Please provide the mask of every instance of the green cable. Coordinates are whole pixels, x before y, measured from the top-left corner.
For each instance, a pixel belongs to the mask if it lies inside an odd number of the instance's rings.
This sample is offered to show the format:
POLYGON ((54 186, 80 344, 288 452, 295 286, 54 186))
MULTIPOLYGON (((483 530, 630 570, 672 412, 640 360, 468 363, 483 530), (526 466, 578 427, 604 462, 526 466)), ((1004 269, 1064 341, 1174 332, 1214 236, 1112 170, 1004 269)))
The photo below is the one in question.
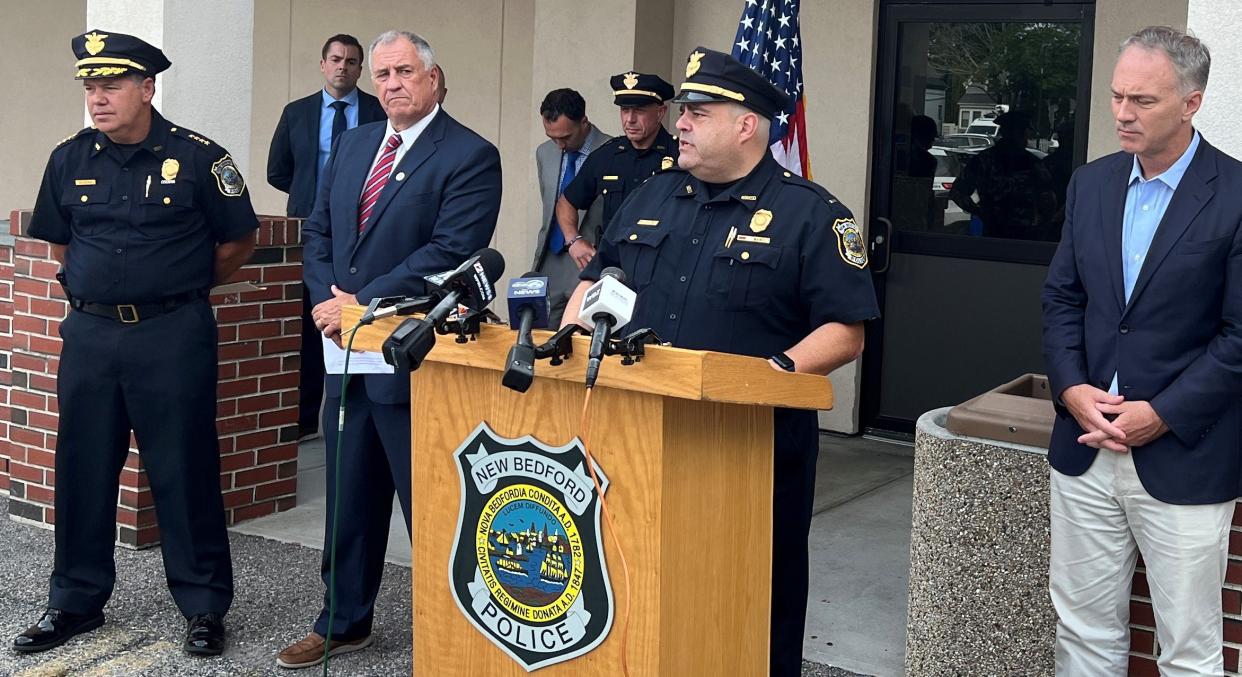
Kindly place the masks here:
POLYGON ((344 436, 345 418, 346 392, 350 377, 348 370, 350 355, 357 330, 362 326, 360 322, 349 330, 349 338, 347 343, 343 368, 337 435, 334 464, 334 490, 329 555, 329 582, 328 587, 329 609, 328 627, 324 643, 323 676, 327 677, 330 659, 330 647, 336 604, 335 584, 336 564, 336 540, 339 515, 341 450, 344 436))

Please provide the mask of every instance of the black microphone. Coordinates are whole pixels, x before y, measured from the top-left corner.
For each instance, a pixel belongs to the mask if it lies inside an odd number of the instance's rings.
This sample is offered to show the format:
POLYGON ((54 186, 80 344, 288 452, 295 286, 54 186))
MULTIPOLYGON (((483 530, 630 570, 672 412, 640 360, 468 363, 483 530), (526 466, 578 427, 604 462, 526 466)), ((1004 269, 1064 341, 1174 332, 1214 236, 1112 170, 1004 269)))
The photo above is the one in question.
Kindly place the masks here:
POLYGON ((376 320, 393 316, 406 316, 419 312, 425 312, 434 305, 436 298, 432 296, 411 297, 407 296, 394 296, 373 299, 360 319, 360 324, 365 325, 371 324, 376 320))
POLYGON ((505 370, 502 376, 502 385, 519 392, 526 392, 533 383, 535 352, 531 331, 534 326, 547 327, 548 309, 547 296, 548 278, 541 276, 538 271, 532 271, 520 278, 511 280, 507 294, 511 327, 518 330, 516 342, 507 357, 505 370))
POLYGON ((425 278, 428 284, 440 292, 445 292, 440 301, 421 320, 413 319, 406 320, 383 342, 382 351, 386 362, 400 368, 412 371, 418 368, 435 343, 435 329, 461 304, 472 310, 481 310, 496 297, 494 281, 504 272, 504 261, 502 255, 494 249, 484 248, 477 252, 456 269, 425 278))
POLYGON ((636 293, 624 284, 625 274, 621 269, 613 267, 603 269, 600 280, 586 291, 578 318, 580 322, 592 327, 592 339, 590 347, 586 377, 586 386, 591 389, 596 381, 610 333, 614 327, 624 325, 630 321, 635 305, 636 293))

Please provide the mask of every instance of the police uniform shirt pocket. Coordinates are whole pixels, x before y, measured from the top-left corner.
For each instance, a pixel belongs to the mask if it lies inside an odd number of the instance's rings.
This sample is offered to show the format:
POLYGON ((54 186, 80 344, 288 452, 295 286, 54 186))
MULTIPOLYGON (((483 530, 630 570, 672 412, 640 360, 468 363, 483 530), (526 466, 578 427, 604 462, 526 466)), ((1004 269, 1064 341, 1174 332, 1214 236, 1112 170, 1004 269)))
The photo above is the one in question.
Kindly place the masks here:
POLYGON ((135 230, 145 237, 152 239, 163 239, 180 233, 191 224, 191 219, 186 218, 186 213, 194 209, 195 203, 195 194, 194 185, 186 180, 180 179, 170 184, 154 183, 144 190, 144 194, 139 201, 140 209, 133 222, 135 230))
POLYGON ((89 184, 84 180, 79 180, 73 185, 65 186, 61 198, 61 203, 73 216, 71 225, 74 232, 85 235, 94 234, 108 223, 106 212, 111 195, 111 185, 92 179, 89 184))
POLYGON ((742 244, 735 241, 728 246, 721 246, 713 255, 709 281, 709 301, 713 307, 733 311, 753 309, 771 301, 780 295, 778 270, 782 255, 782 248, 774 245, 742 244))
POLYGON ((654 229, 650 226, 635 225, 628 228, 617 228, 616 233, 611 240, 616 249, 622 268, 627 274, 627 282, 638 292, 651 281, 659 254, 659 248, 668 235, 667 231, 654 229))

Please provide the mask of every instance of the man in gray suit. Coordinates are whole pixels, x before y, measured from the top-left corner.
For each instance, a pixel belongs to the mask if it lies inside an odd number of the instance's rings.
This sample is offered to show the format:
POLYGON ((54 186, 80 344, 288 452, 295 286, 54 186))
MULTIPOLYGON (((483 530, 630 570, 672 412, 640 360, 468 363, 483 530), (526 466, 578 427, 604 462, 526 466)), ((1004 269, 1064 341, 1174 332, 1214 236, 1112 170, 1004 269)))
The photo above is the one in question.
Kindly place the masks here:
POLYGON ((541 104, 540 111, 545 132, 549 139, 536 148, 536 164, 543 209, 532 269, 549 278, 550 327, 559 327, 566 302, 578 283, 579 269, 567 252, 579 240, 595 243, 602 229, 602 202, 596 201, 589 209, 578 212, 580 227, 567 224, 574 232, 567 232, 556 222, 554 210, 557 199, 576 174, 591 152, 608 141, 609 137, 587 119, 584 98, 573 89, 557 89, 548 93, 541 104))

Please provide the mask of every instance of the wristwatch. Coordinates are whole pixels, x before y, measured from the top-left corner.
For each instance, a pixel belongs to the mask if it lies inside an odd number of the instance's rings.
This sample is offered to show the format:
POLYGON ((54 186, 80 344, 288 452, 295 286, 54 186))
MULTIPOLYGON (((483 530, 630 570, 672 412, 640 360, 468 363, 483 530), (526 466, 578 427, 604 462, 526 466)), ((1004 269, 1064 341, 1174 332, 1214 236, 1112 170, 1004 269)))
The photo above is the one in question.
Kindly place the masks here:
POLYGON ((783 352, 772 355, 768 359, 776 363, 781 368, 789 372, 795 372, 795 362, 785 353, 783 352))

